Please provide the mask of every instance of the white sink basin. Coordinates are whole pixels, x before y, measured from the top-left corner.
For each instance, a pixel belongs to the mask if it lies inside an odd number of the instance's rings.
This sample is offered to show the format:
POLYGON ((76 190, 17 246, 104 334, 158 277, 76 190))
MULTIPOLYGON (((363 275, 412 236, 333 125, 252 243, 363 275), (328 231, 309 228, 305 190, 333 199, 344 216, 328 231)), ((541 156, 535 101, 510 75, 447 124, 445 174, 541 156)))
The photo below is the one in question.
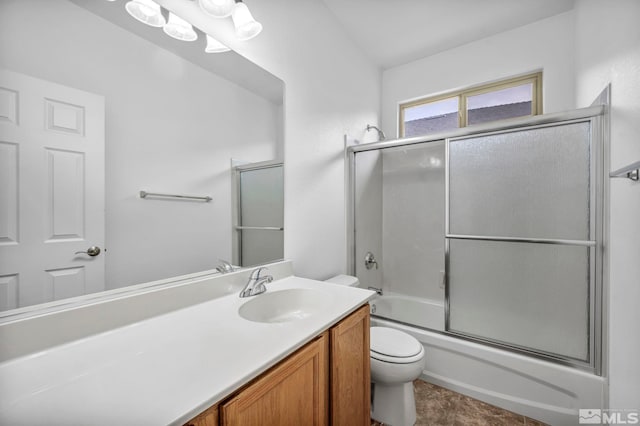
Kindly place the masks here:
POLYGON ((241 317, 250 321, 268 323, 277 323, 286 322, 304 319, 321 312, 329 306, 330 298, 327 294, 321 291, 310 289, 284 289, 286 290, 271 291, 255 296, 241 306, 238 311, 241 317))

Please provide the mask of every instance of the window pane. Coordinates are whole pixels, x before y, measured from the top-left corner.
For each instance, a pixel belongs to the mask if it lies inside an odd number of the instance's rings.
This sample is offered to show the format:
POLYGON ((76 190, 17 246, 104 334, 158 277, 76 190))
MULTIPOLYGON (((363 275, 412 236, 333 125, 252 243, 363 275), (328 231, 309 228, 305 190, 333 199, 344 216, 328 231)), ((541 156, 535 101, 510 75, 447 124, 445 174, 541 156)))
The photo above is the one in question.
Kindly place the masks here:
POLYGON ((516 117, 532 115, 532 107, 533 83, 526 84, 467 97, 467 124, 469 125, 516 117))
POLYGON ((458 114, 458 96, 411 107, 404 108, 404 137, 417 136, 447 130, 455 129, 459 127, 458 114))

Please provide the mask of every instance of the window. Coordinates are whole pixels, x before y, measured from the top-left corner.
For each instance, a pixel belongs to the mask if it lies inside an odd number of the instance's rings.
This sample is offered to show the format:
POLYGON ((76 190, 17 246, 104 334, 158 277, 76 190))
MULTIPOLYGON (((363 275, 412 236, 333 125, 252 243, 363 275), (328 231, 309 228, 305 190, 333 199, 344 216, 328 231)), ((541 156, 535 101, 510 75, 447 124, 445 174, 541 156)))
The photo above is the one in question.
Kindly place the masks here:
POLYGON ((410 137, 450 130, 471 125, 511 118, 542 114, 542 73, 537 73, 521 77, 505 80, 499 82, 450 93, 441 96, 426 98, 406 103, 400 105, 400 137, 410 137))

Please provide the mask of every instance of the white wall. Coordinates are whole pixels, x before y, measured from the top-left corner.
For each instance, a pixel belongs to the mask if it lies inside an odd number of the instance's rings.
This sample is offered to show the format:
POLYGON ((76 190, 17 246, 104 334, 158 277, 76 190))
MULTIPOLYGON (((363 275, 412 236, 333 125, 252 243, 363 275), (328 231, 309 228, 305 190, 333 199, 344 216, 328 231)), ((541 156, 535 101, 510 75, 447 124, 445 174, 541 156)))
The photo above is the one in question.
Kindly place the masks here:
POLYGON ((543 69, 543 109, 545 113, 567 110, 574 108, 574 92, 573 69, 574 63, 573 28, 573 16, 570 12, 562 14, 467 44, 435 55, 384 71, 383 75, 382 108, 382 117, 383 129, 390 138, 398 136, 398 104, 408 100, 472 86, 523 74, 543 69))
MULTIPOLYGON (((640 160, 640 26, 637 21, 640 16, 640 2, 633 0, 617 0, 613 2, 600 0, 581 0, 576 2, 576 102, 578 107, 588 106, 606 85, 611 83, 611 171, 640 160)), ((640 408, 640 215, 640 184, 624 179, 610 179, 610 233, 609 256, 610 263, 609 304, 609 362, 610 406, 614 408, 640 408)))
POLYGON ((315 278, 326 278, 334 274, 346 272, 346 232, 343 149, 343 135, 347 134, 360 140, 367 140, 365 129, 367 123, 377 123, 380 99, 380 72, 350 40, 323 3, 315 0, 275 0, 268 2, 251 2, 251 7, 267 29, 260 36, 260 54, 254 49, 246 56, 285 81, 285 257, 293 259, 296 274, 315 278))
POLYGON ((73 4, 63 1, 27 1, 4 1, 0 20, 0 65, 12 70, 106 96, 106 172, 107 284, 110 288, 213 268, 219 258, 231 259, 230 157, 254 162, 273 159, 279 151, 276 145, 281 108, 112 24, 73 4), (158 192, 212 195, 212 203, 142 200, 137 195, 140 189, 158 192))
MULTIPOLYGON (((380 97, 380 72, 351 41, 321 0, 282 0, 262 1, 250 0, 246 2, 254 16, 265 26, 263 32, 256 38, 246 42, 235 41, 231 33, 231 22, 219 21, 213 25, 203 22, 201 27, 243 55, 285 81, 285 257, 293 260, 296 274, 312 278, 327 278, 333 274, 346 272, 346 233, 344 167, 344 134, 361 141, 375 140, 375 132, 366 134, 366 124, 378 124, 380 97)), ((171 0, 157 0, 165 6, 176 2, 171 0)), ((203 18, 194 15, 194 22, 203 18)))

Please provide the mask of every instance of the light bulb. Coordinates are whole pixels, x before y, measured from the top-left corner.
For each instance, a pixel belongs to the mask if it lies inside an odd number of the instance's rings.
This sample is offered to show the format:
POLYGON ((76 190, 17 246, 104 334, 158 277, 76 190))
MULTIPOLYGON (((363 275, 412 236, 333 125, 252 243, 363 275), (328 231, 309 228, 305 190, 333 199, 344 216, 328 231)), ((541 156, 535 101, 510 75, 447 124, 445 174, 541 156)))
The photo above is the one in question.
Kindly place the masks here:
POLYGON ((206 13, 211 16, 217 18, 223 18, 227 17, 231 15, 234 9, 235 4, 235 0, 199 0, 199 4, 201 9, 206 13))
POLYGON ((125 8, 129 14, 137 20, 148 25, 155 27, 161 27, 165 25, 166 21, 161 12, 160 6, 152 0, 132 0, 126 3, 125 8))
POLYGON ((194 30, 191 24, 186 21, 178 16, 170 12, 169 17, 168 23, 163 27, 163 31, 168 35, 176 39, 183 41, 195 41, 197 38, 197 34, 194 30))
POLYGON ((226 52, 232 50, 214 38, 207 34, 206 36, 207 42, 207 44, 205 50, 206 53, 221 53, 226 52))
POLYGON ((244 3, 241 2, 236 4, 232 14, 232 17, 236 31, 236 35, 239 40, 248 40, 258 35, 262 30, 262 25, 254 19, 248 8, 244 3))

